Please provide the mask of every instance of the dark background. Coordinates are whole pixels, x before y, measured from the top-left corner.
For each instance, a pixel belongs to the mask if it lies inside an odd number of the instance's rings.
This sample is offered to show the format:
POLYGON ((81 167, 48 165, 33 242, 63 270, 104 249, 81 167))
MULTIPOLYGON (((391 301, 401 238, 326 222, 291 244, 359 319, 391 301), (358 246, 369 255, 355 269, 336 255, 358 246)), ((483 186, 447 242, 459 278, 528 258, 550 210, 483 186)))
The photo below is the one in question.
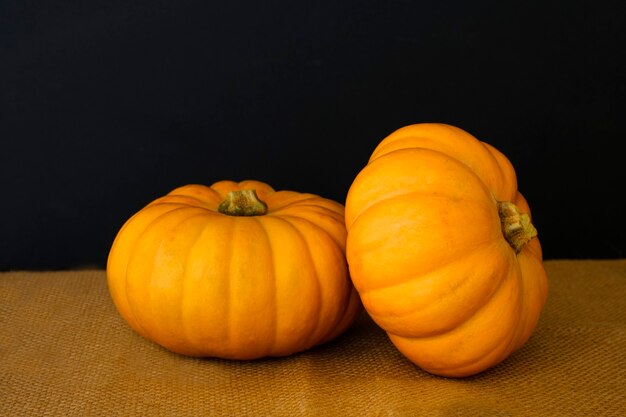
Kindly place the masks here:
POLYGON ((398 127, 419 122, 445 122, 462 128, 503 151, 516 167, 520 189, 529 200, 547 258, 626 258, 623 140, 625 136, 624 8, 620 2, 516 1, 228 1, 0 1, 0 269, 41 269, 104 266, 113 238, 125 220, 150 201, 179 185, 251 178, 268 182, 276 188, 315 193, 344 203, 346 191, 378 142, 398 127))

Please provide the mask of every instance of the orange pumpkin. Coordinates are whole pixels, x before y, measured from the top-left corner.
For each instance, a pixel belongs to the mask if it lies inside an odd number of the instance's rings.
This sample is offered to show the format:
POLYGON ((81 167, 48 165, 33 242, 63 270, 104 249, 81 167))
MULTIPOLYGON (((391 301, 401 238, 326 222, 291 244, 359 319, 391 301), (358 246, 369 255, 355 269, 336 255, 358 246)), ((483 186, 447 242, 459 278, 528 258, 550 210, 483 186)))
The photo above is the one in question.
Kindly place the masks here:
POLYGON ((283 356, 304 350, 333 339, 347 329, 361 310, 359 298, 349 278, 345 256, 344 208, 341 204, 315 195, 273 190, 269 185, 256 181, 220 181, 209 187, 200 185, 183 186, 152 202, 129 219, 119 232, 110 251, 107 268, 109 290, 115 305, 121 315, 138 333, 172 351, 191 356, 207 356, 234 359, 252 359, 267 356, 283 356))
POLYGON ((346 202, 347 258, 352 279, 369 314, 386 332, 399 351, 424 370, 437 375, 460 377, 478 373, 499 363, 524 344, 535 328, 547 296, 547 279, 542 263, 541 247, 530 219, 529 205, 517 190, 516 175, 510 162, 501 152, 453 125, 424 123, 403 127, 387 137, 376 147, 369 161, 351 185, 346 202))

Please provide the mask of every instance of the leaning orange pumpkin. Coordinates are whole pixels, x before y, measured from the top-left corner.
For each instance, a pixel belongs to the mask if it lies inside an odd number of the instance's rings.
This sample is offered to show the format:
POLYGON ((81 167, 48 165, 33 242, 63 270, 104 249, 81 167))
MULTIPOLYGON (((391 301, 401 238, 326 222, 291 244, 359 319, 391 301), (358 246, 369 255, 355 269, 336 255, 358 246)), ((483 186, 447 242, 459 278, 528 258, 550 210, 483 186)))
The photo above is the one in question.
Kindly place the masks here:
POLYGON ((535 328, 547 296, 547 279, 542 263, 541 247, 530 218, 529 206, 517 189, 516 175, 510 161, 499 151, 462 130, 451 125, 426 123, 407 126, 392 133, 377 146, 367 164, 351 185, 346 202, 346 223, 348 230, 347 257, 352 279, 369 314, 387 333, 394 344, 407 358, 430 373, 453 377, 472 375, 498 364, 526 342, 535 328))
POLYGON ((211 186, 191 185, 181 187, 149 204, 129 219, 119 232, 110 251, 107 267, 108 284, 113 301, 122 317, 140 334, 172 351, 191 356, 208 356, 232 359, 252 359, 267 356, 282 356, 302 351, 335 338, 349 327, 361 309, 359 298, 349 278, 345 256, 344 208, 341 204, 315 195, 275 190, 260 181, 220 181, 211 186))

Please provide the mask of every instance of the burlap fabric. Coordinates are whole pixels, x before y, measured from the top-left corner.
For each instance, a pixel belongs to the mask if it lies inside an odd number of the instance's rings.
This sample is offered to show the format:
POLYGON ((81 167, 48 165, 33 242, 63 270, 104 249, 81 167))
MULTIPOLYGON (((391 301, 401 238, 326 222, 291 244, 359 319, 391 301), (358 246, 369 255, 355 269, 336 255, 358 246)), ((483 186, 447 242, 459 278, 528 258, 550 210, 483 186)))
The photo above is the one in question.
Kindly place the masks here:
POLYGON ((338 340, 292 357, 245 362, 189 358, 170 353, 135 334, 121 319, 110 300, 103 270, 60 272, 7 272, 0 275, 0 416, 362 416, 584 416, 626 416, 626 260, 605 261, 546 261, 550 284, 549 300, 537 330, 527 345, 497 367, 478 376, 459 380, 447 379, 426 374, 404 359, 365 314, 338 340))

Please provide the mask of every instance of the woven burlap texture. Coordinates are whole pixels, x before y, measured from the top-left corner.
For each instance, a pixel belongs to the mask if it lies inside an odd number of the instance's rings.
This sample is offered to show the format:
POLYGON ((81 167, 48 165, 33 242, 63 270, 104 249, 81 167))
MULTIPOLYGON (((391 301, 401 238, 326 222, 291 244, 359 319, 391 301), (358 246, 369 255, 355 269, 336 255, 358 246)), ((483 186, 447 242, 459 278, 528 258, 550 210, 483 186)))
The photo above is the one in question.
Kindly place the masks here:
POLYGON ((109 297, 104 270, 41 272, 5 272, 0 275, 0 416, 369 416, 621 416, 626 415, 626 260, 546 261, 550 284, 549 299, 536 332, 525 346, 500 365, 477 376, 459 380, 436 377, 421 371, 397 352, 384 333, 364 314, 347 333, 330 343, 291 357, 244 362, 183 357, 169 352, 135 334, 118 315, 109 297))

